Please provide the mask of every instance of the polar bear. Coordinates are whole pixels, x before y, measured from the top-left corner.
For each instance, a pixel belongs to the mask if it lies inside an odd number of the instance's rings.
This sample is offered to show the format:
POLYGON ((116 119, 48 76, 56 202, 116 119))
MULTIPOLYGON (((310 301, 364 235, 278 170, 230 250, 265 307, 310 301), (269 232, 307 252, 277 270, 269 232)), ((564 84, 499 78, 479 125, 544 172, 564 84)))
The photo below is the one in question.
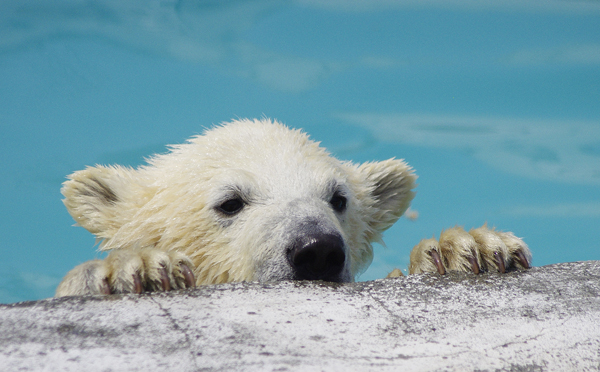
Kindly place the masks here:
MULTIPOLYGON (((215 127, 183 144, 172 146, 169 152, 149 158, 147 165, 134 169, 117 166, 97 166, 73 173, 63 185, 64 204, 77 223, 97 236, 101 250, 111 250, 106 259, 87 261, 70 271, 57 288, 56 296, 175 290, 207 284, 244 281, 321 280, 336 282, 351 282, 368 267, 373 257, 372 242, 382 242, 382 233, 403 215, 413 199, 416 177, 412 169, 402 160, 393 159, 357 165, 334 158, 302 131, 291 129, 276 121, 263 120, 238 120, 215 127)), ((418 244, 411 253, 410 273, 491 270, 503 272, 512 268, 529 268, 531 253, 523 241, 512 234, 495 231, 484 226, 469 232, 457 227, 444 231, 439 240, 427 239, 418 244)))

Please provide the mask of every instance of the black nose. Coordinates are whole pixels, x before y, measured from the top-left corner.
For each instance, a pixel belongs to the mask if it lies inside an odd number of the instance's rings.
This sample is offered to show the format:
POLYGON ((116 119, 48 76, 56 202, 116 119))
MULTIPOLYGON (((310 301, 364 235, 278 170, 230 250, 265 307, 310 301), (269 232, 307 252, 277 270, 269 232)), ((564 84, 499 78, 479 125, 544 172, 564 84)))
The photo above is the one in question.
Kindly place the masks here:
POLYGON ((318 234, 309 234, 298 238, 288 253, 288 259, 291 265, 295 269, 297 279, 302 280, 321 280, 339 282, 341 273, 344 267, 345 260, 344 245, 342 238, 336 234, 329 234, 322 233, 318 234))

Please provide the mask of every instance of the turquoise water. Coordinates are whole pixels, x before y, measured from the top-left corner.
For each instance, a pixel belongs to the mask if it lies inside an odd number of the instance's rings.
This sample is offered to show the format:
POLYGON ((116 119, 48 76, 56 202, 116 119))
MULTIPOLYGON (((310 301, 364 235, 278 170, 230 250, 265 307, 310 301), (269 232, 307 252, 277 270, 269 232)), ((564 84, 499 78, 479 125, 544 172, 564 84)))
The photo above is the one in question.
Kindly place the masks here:
POLYGON ((534 252, 534 265, 600 258, 600 3, 589 1, 394 1, 390 0, 208 1, 40 1, 10 0, 0 2, 0 157, 0 303, 49 298, 63 275, 75 265, 98 256, 92 235, 74 224, 61 202, 60 188, 65 176, 88 165, 116 163, 137 166, 152 153, 165 151, 165 144, 180 143, 208 126, 239 117, 271 117, 307 131, 340 158, 359 162, 397 157, 406 159, 420 175, 418 193, 412 207, 420 213, 416 221, 402 219, 384 235, 387 247, 376 246, 374 264, 359 280, 381 278, 394 267, 407 268, 410 249, 419 241, 455 224, 470 228, 486 222, 524 238, 534 252))

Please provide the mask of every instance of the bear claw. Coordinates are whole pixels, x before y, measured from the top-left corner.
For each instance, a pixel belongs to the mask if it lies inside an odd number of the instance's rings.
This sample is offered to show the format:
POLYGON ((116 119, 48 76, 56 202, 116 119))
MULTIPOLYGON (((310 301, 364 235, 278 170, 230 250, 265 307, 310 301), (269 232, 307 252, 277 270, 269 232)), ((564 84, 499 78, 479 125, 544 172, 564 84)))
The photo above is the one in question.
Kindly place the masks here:
POLYGON ((495 253, 494 251, 494 256, 496 260, 496 262, 498 266, 498 271, 501 273, 505 273, 506 271, 505 262, 504 264, 504 259, 501 253, 496 251, 495 253))
POLYGON ((169 291, 171 288, 167 271, 167 269, 163 266, 160 267, 162 268, 158 271, 160 271, 161 277, 160 279, 163 291, 169 291))
POLYGON ((529 269, 531 267, 523 251, 519 250, 515 252, 516 257, 518 261, 525 269, 529 269))
POLYGON ((473 254, 469 256, 468 259, 471 265, 471 268, 474 274, 479 274, 480 270, 479 264, 478 264, 477 260, 473 254))
POLYGON ((141 279, 139 274, 137 273, 133 274, 132 273, 133 281, 133 292, 139 294, 143 292, 143 288, 141 279))
POLYGON ((109 286, 108 278, 103 278, 102 282, 100 286, 100 290, 101 294, 107 295, 111 294, 110 284, 109 286))
POLYGON ((181 265, 180 263, 181 270, 184 277, 185 283, 185 287, 188 288, 194 288, 195 286, 195 278, 193 273, 189 267, 188 266, 188 265, 182 263, 181 265))
POLYGON ((432 250, 428 252, 431 257, 440 275, 444 275, 445 273, 445 269, 441 261, 441 259, 439 254, 436 250, 432 250))

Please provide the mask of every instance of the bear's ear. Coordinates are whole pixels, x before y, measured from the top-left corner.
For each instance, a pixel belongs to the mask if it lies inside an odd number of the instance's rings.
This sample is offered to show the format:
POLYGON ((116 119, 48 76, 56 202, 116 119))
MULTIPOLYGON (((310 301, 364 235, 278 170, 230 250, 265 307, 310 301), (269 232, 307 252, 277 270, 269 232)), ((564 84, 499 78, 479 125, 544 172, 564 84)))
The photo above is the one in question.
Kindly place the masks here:
POLYGON ((364 163, 357 168, 369 189, 371 196, 374 200, 373 210, 370 226, 375 232, 382 232, 395 223, 404 213, 408 208, 415 194, 412 190, 415 188, 417 176, 413 173, 413 169, 402 160, 390 159, 385 161, 364 163))
POLYGON ((98 166, 87 168, 69 175, 69 180, 64 183, 61 192, 66 197, 63 201, 68 211, 77 223, 101 239, 110 238, 126 221, 127 209, 131 209, 131 201, 128 197, 137 183, 135 170, 121 167, 111 167, 98 166))

